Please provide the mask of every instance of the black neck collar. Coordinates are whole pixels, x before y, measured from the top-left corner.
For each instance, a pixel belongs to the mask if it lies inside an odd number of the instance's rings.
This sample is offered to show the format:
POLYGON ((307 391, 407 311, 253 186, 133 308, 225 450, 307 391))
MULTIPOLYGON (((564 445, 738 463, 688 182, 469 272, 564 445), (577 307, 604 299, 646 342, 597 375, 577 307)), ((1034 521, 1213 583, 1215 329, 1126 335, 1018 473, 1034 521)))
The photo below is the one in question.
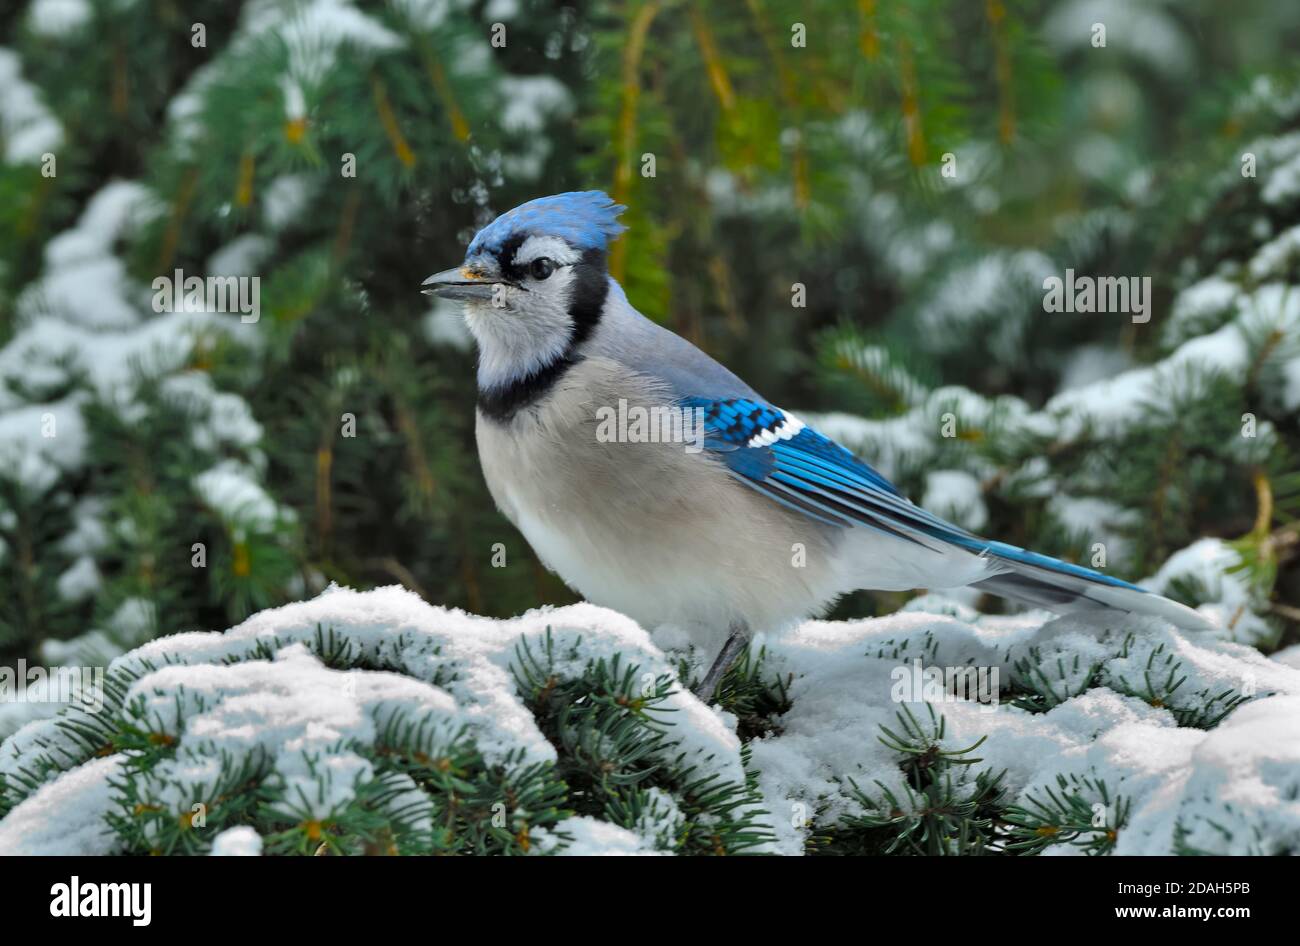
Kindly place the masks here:
POLYGON ((604 251, 588 250, 573 267, 572 295, 568 310, 575 327, 565 349, 551 361, 520 378, 501 384, 479 389, 477 406, 484 416, 499 423, 507 423, 522 410, 538 402, 564 375, 570 368, 583 360, 582 349, 600 320, 608 293, 608 283, 604 251))

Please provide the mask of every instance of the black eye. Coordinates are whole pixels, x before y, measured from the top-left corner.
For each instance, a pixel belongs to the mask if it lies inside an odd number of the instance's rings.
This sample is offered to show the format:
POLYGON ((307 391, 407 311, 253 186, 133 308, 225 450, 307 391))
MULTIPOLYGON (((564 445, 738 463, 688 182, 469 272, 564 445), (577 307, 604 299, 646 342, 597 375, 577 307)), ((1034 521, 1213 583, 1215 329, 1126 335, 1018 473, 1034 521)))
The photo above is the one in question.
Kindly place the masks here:
POLYGON ((555 269, 555 262, 549 258, 543 257, 539 257, 531 262, 529 269, 532 276, 538 280, 545 280, 552 274, 555 269))

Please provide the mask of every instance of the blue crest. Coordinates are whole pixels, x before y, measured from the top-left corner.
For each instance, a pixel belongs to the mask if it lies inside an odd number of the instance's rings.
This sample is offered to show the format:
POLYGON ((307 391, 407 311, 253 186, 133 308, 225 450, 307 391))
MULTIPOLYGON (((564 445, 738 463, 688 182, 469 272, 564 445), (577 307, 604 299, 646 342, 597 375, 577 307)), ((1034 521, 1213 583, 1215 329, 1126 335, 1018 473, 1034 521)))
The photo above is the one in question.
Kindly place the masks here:
POLYGON ((616 220, 626 207, 616 204, 604 191, 569 192, 532 200, 502 214, 477 234, 468 248, 467 258, 483 251, 494 252, 513 236, 521 234, 557 236, 580 250, 605 250, 610 240, 619 235, 626 228, 616 220))

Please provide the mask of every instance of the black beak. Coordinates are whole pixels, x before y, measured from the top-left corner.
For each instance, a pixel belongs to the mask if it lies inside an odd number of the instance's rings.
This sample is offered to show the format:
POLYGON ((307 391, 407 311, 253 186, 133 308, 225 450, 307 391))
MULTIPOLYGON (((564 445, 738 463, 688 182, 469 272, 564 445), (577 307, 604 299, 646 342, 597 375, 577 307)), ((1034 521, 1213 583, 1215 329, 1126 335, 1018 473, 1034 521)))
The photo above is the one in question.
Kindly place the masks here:
POLYGON ((462 267, 456 267, 430 276, 423 282, 421 292, 425 294, 433 294, 446 299, 489 301, 493 298, 495 288, 499 283, 490 279, 480 276, 472 270, 462 267))

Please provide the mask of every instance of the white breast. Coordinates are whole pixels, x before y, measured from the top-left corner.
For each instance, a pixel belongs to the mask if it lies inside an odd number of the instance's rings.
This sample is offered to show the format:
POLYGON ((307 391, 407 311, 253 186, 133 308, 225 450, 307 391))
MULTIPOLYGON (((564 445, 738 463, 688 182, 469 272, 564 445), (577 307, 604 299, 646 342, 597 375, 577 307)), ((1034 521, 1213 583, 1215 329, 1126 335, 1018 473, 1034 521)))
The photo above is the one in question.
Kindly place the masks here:
POLYGON ((498 506, 522 532, 542 561, 587 599, 627 614, 649 629, 667 622, 691 631, 701 643, 720 644, 732 620, 744 620, 754 631, 774 631, 817 610, 848 588, 833 559, 837 537, 826 526, 792 513, 734 480, 715 456, 686 450, 682 443, 601 443, 597 437, 597 408, 616 407, 621 397, 631 406, 657 407, 670 401, 664 389, 608 359, 592 357, 580 362, 561 379, 542 405, 523 411, 506 425, 479 416, 477 434, 485 476, 498 506))

